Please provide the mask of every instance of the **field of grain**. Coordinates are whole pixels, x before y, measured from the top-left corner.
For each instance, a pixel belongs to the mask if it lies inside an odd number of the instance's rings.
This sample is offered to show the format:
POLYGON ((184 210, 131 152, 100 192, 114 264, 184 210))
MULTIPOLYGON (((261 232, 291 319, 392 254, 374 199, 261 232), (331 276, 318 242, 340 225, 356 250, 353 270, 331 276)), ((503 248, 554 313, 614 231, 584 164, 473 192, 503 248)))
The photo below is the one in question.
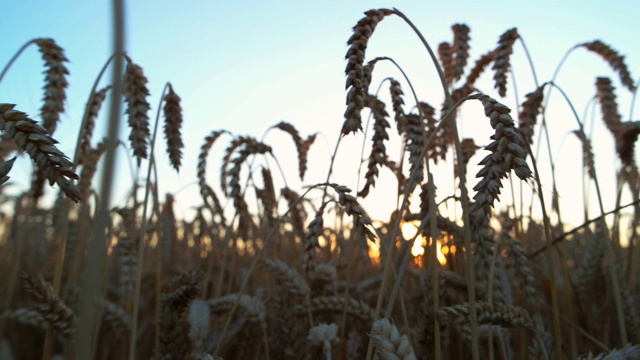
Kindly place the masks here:
POLYGON ((511 58, 514 51, 530 55, 516 27, 495 35, 498 42, 475 59, 470 56, 471 27, 461 23, 451 25, 451 37, 437 46, 399 9, 372 9, 354 22, 345 57, 346 96, 344 118, 334 156, 345 139, 364 134, 361 169, 352 169, 359 182, 356 189, 335 182, 332 164, 324 181, 310 184, 305 178, 318 134, 302 134, 292 122, 280 121, 266 131, 286 134, 297 155, 297 174, 284 174, 273 144, 252 134, 235 134, 223 129, 207 129, 198 154, 185 154, 180 91, 167 82, 159 97, 151 98, 143 66, 123 51, 115 9, 114 54, 107 59, 90 92, 74 152, 65 154, 57 147, 68 84, 65 51, 54 39, 38 38, 26 43, 0 74, 0 82, 26 49, 38 48, 45 68, 41 114, 25 114, 19 104, 0 103, 0 274, 0 359, 575 359, 640 359, 640 297, 638 225, 640 218, 640 175, 634 154, 640 123, 618 109, 618 96, 635 98, 638 86, 622 54, 603 40, 589 40, 567 50, 565 60, 575 52, 602 59, 611 75, 593 77, 593 104, 582 116, 573 106, 570 95, 554 81, 563 64, 552 78, 536 83, 512 110, 502 100, 516 92, 511 58), (401 19, 422 43, 441 82, 432 86, 445 94, 443 103, 417 98, 410 76, 373 82, 376 66, 384 62, 404 70, 391 57, 367 57, 367 45, 386 18, 401 19), (583 149, 572 155, 583 171, 570 175, 585 194, 583 201, 561 209, 549 136, 558 120, 545 112, 551 98, 572 108, 574 128, 570 135, 583 149), (159 194, 158 166, 180 171, 184 157, 197 157, 197 181, 200 197, 190 219, 176 216, 174 193, 159 194), (594 155, 592 118, 607 130, 614 146, 617 185, 600 186, 597 170, 601 154, 594 155), (114 157, 118 148, 125 148, 137 176, 124 203, 111 203, 114 157), (33 162, 30 191, 15 193, 11 170, 18 156, 33 162), (474 112, 491 134, 489 138, 460 137, 461 110, 474 112), (372 218, 363 203, 373 192, 386 192, 395 205, 384 218, 372 218), (110 122, 107 138, 92 137, 99 118, 110 122), (392 189, 376 186, 383 173, 396 181, 392 189), (568 213, 583 214, 581 225, 562 221, 568 213), (128 138, 117 139, 118 127, 126 118, 128 138), (493 89, 477 89, 479 78, 492 79, 493 89), (453 184, 437 175, 435 167, 452 173, 453 184), (42 201, 46 192, 58 194, 52 207, 42 201), (403 145, 399 155, 388 150, 390 143, 403 145), (285 179, 296 178, 300 188, 289 187, 285 179), (154 113, 150 101, 160 102, 154 113), (590 216, 593 203, 599 214, 590 216), (168 152, 157 150, 162 141, 168 152), (211 167, 214 157, 221 167, 211 167))

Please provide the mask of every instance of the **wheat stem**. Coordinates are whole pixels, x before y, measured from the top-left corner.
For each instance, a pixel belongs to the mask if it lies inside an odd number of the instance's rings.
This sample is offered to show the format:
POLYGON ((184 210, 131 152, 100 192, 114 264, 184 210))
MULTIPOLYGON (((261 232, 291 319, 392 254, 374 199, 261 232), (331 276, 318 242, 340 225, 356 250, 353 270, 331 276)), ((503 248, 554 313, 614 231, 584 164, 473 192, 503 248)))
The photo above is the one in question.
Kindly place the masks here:
MULTIPOLYGON (((115 163, 115 147, 108 147, 106 154, 103 169, 100 193, 101 201, 93 234, 94 238, 90 246, 87 266, 83 275, 83 284, 84 288, 80 298, 78 336, 74 353, 76 359, 86 359, 93 358, 93 350, 96 346, 92 342, 92 334, 95 327, 95 320, 93 316, 94 301, 98 292, 104 270, 106 253, 104 245, 107 239, 105 233, 109 219, 109 204, 111 196, 115 163)), ((122 92, 121 81, 124 60, 121 56, 115 59, 113 70, 113 95, 111 99, 107 137, 109 143, 115 143, 120 124, 120 96, 122 92)), ((113 0, 113 11, 114 53, 118 54, 123 52, 125 43, 124 18, 124 0, 113 0)))

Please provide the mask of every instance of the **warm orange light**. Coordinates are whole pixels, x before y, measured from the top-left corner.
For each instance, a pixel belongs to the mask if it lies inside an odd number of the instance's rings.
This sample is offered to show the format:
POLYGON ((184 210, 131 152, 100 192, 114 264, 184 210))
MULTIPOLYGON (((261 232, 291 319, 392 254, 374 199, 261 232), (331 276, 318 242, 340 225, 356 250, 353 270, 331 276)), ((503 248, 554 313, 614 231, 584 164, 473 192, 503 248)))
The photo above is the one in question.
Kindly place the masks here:
MULTIPOLYGON (((420 257, 424 255, 425 249, 426 244, 427 246, 427 240, 424 236, 420 235, 416 237, 418 229, 416 225, 408 222, 401 225, 401 229, 404 239, 411 239, 415 238, 413 245, 411 249, 411 252, 414 257, 420 257)), ((445 255, 450 252, 455 253, 455 246, 452 246, 452 248, 445 246, 445 250, 443 250, 441 241, 437 241, 437 258, 439 263, 443 266, 445 265, 447 261, 445 255)))

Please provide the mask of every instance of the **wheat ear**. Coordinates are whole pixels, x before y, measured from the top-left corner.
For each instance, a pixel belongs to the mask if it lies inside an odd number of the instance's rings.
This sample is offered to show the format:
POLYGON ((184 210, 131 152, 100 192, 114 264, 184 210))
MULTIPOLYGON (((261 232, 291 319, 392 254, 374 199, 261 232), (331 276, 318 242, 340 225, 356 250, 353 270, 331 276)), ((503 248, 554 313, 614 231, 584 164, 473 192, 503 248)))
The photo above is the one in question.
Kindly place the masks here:
POLYGON ((362 189, 358 192, 358 196, 365 198, 373 185, 375 188, 376 179, 379 174, 379 167, 383 165, 387 157, 386 152, 386 148, 384 142, 390 138, 386 130, 391 127, 387 119, 389 115, 385 109, 385 104, 374 96, 368 96, 368 107, 370 108, 374 118, 374 133, 372 137, 372 147, 365 176, 366 181, 362 189))
POLYGON ((522 109, 519 114, 519 129, 525 141, 529 142, 529 144, 533 144, 534 128, 537 122, 537 118, 542 109, 542 102, 544 97, 543 92, 546 83, 537 88, 536 90, 526 95, 526 99, 522 105, 522 109))
POLYGON ((580 44, 576 47, 583 47, 601 56, 611 67, 614 71, 618 72, 621 82, 633 93, 636 89, 633 79, 627 66, 624 61, 624 56, 621 55, 607 44, 599 40, 580 44))
POLYGON ((446 42, 441 42, 438 47, 438 54, 441 66, 443 69, 444 75, 447 85, 451 86, 453 84, 455 76, 454 63, 452 48, 450 43, 446 42))
POLYGON ((481 94, 469 97, 469 99, 478 99, 483 103, 485 114, 490 120, 491 125, 495 132, 491 137, 493 141, 484 148, 492 152, 479 163, 484 166, 475 176, 482 179, 474 188, 478 193, 474 196, 475 202, 472 211, 478 211, 482 213, 481 217, 489 216, 494 202, 498 197, 502 186, 501 179, 507 176, 512 169, 520 179, 525 180, 531 177, 532 173, 526 162, 526 152, 521 146, 521 137, 514 125, 509 108, 486 95, 481 94))
POLYGON ((180 97, 175 93, 171 84, 168 84, 168 91, 164 98, 164 114, 165 118, 164 131, 167 144, 167 150, 170 162, 174 169, 178 172, 181 165, 182 151, 184 144, 182 140, 181 132, 182 122, 183 124, 182 109, 180 103, 180 97))
POLYGON ((308 152, 310 147, 315 140, 315 136, 309 137, 306 141, 302 139, 298 131, 292 124, 282 121, 272 127, 277 128, 289 134, 292 138, 296 147, 298 154, 298 160, 299 174, 300 180, 303 180, 307 169, 307 162, 308 152))
POLYGON ((79 189, 71 182, 71 179, 78 179, 78 175, 75 174, 72 169, 72 164, 66 156, 54 146, 57 142, 48 134, 47 130, 42 127, 24 113, 13 109, 16 106, 12 104, 0 104, 0 129, 13 139, 18 147, 27 152, 47 180, 49 180, 49 184, 57 183, 61 190, 70 198, 77 203, 80 199, 79 189))
POLYGON ((73 312, 54 291, 52 286, 41 277, 43 276, 34 277, 22 271, 21 276, 24 290, 31 295, 31 297, 36 303, 36 309, 40 314, 44 318, 58 331, 67 339, 71 339, 75 332, 75 328, 76 318, 73 312))
POLYGON ((353 28, 353 33, 347 42, 349 48, 345 57, 347 61, 347 65, 345 71, 347 77, 346 81, 347 97, 347 108, 344 115, 345 119, 341 132, 344 136, 362 129, 361 111, 365 105, 368 83, 365 75, 364 62, 365 54, 368 42, 374 31, 378 23, 383 20, 385 16, 392 14, 392 11, 387 9, 379 9, 366 11, 364 16, 353 28))
POLYGON ((87 118, 84 123, 84 125, 80 132, 80 136, 77 163, 83 163, 82 158, 91 146, 91 140, 95 126, 95 121, 98 115, 100 109, 106 97, 107 92, 111 89, 110 85, 95 92, 90 96, 90 100, 87 106, 87 118))
POLYGON ((64 110, 64 102, 66 98, 66 88, 68 84, 66 77, 69 73, 63 62, 69 62, 64 54, 64 50, 52 39, 38 39, 34 41, 38 47, 46 66, 43 103, 41 110, 41 116, 43 121, 42 125, 51 135, 55 132, 57 124, 60 119, 60 115, 64 110))
POLYGON ((307 339, 313 347, 317 347, 321 348, 323 353, 326 360, 331 360, 332 344, 338 341, 337 335, 338 325, 334 323, 331 324, 321 323, 315 326, 310 329, 307 339))
POLYGON ((130 58, 126 57, 127 64, 123 80, 123 93, 127 105, 126 112, 128 116, 128 123, 131 130, 129 137, 134 157, 135 155, 139 167, 143 158, 147 159, 147 151, 148 141, 150 134, 148 113, 150 106, 146 99, 149 95, 149 91, 146 85, 148 81, 143 72, 141 67, 132 62, 130 58))
POLYGON ((454 36, 452 47, 453 57, 454 55, 453 64, 454 82, 460 79, 464 73, 464 68, 466 67, 469 56, 470 43, 470 28, 465 24, 453 24, 452 29, 454 36))
POLYGON ((416 358, 411 345, 406 335, 401 335, 396 326, 392 324, 387 318, 376 320, 373 325, 372 331, 369 335, 372 339, 377 352, 383 360, 415 360, 416 358))
POLYGON ((225 220, 222 207, 213 189, 207 185, 206 180, 207 157, 211 148, 217 139, 224 133, 227 131, 222 130, 211 132, 208 136, 206 136, 203 145, 201 146, 197 164, 197 175, 200 194, 205 204, 208 208, 213 209, 208 199, 210 198, 214 203, 215 209, 221 218, 224 224, 225 220))
POLYGON ((501 35, 499 39, 497 47, 494 54, 494 59, 493 70, 495 70, 494 79, 495 83, 494 87, 497 89, 500 96, 505 98, 506 94, 507 74, 510 68, 510 57, 513 51, 513 45, 519 37, 519 35, 516 28, 512 28, 501 35))

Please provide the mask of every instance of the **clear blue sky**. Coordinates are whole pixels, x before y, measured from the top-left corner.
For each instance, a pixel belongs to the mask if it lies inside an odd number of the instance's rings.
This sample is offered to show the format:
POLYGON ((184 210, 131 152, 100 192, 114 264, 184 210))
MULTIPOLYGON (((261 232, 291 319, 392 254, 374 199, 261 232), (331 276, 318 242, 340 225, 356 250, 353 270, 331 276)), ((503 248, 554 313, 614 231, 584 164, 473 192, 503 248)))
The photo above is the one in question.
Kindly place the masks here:
MULTIPOLYGON (((179 175, 172 172, 164 154, 165 146, 159 145, 160 193, 172 192, 196 180, 196 159, 204 136, 212 130, 223 129, 260 138, 268 127, 282 120, 293 123, 304 136, 315 131, 323 134, 312 148, 310 169, 304 183, 311 184, 324 181, 329 157, 340 131, 344 109, 344 55, 351 28, 369 8, 398 7, 417 25, 434 48, 442 41, 452 41, 451 25, 462 21, 471 28, 471 62, 495 45, 500 34, 512 27, 517 27, 532 55, 540 81, 549 81, 558 62, 568 49, 581 42, 601 39, 623 53, 635 79, 640 73, 640 50, 638 43, 640 3, 635 1, 459 1, 452 2, 400 1, 285 1, 137 0, 126 3, 126 47, 132 59, 143 67, 149 82, 153 119, 163 84, 169 80, 183 100, 185 149, 182 169, 179 175)), ((111 10, 109 1, 60 0, 56 1, 3 0, 0 7, 5 15, 0 40, 0 65, 4 66, 21 45, 35 37, 51 37, 65 49, 70 73, 66 112, 56 134, 62 150, 71 155, 85 103, 94 79, 111 51, 111 10)), ((440 108, 442 91, 427 53, 407 25, 397 18, 388 18, 377 27, 366 56, 390 56, 403 66, 417 89, 419 98, 440 108)), ((631 95, 620 86, 618 77, 597 57, 583 50, 574 52, 557 81, 570 95, 580 115, 594 93, 596 76, 610 76, 617 86, 622 115, 627 119, 631 95)), ((553 150, 562 169, 560 191, 564 198, 581 200, 581 190, 576 185, 580 175, 581 158, 579 142, 565 135, 577 126, 556 94, 550 106, 556 107, 551 128, 553 150)), ((36 118, 39 112, 43 69, 39 54, 34 47, 22 56, 0 85, 0 102, 9 102, 36 118)), ((355 189, 362 136, 350 136, 341 147, 335 180, 355 189)), ((291 186, 298 189, 294 148, 287 136, 271 132, 265 141, 273 146, 291 186)), ((470 107, 462 113, 461 128, 463 135, 476 136, 476 143, 487 144, 490 128, 477 107, 470 107)), ((616 154, 606 132, 597 140, 596 159, 602 177, 612 181, 616 154)), ((385 175, 364 206, 376 217, 386 217, 391 212, 378 205, 394 201, 384 187, 396 185, 385 175)), ((520 44, 513 51, 520 100, 535 87, 520 44)), ((221 138, 209 161, 209 183, 217 184, 218 162, 228 138, 221 138)), ((119 201, 132 182, 125 158, 120 157, 118 176, 121 191, 114 200, 119 201)), ((198 198, 196 186, 192 186, 178 195, 179 211, 185 211, 198 198)), ((376 68, 374 85, 387 76, 401 77, 393 67, 383 64, 376 68)), ((31 168, 26 158, 13 169, 14 178, 28 179, 31 168)), ((480 84, 490 96, 497 96, 490 84, 492 73, 485 73, 480 84)), ((440 194, 446 196, 451 169, 449 164, 443 174, 440 194)), ((515 99, 511 95, 502 101, 515 109, 515 99)), ((597 121, 596 132, 604 128, 597 121)), ((407 96, 408 110, 413 102, 407 96)), ((478 169, 471 166, 470 176, 478 169)), ((96 130, 104 127, 104 118, 96 130)), ((366 140, 366 152, 371 142, 366 140)))

